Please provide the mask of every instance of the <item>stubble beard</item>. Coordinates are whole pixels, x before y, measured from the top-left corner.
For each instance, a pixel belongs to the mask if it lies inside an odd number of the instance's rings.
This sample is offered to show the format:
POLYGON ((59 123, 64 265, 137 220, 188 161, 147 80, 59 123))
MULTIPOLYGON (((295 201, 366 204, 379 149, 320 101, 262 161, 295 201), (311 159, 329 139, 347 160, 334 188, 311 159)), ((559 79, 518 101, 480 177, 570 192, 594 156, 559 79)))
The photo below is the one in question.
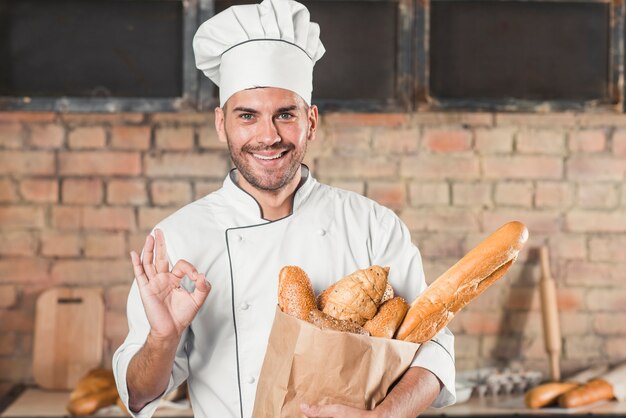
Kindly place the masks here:
POLYGON ((285 145, 282 142, 274 144, 268 147, 254 147, 250 145, 245 145, 239 150, 233 149, 227 133, 226 134, 228 147, 230 152, 231 158, 235 166, 246 181, 255 188, 262 191, 277 192, 290 183, 299 171, 307 148, 307 142, 306 140, 299 151, 293 144, 285 145), (286 156, 280 157, 288 159, 287 165, 275 170, 268 170, 256 169, 250 164, 248 159, 251 158, 251 153, 261 151, 269 151, 288 151, 286 156))

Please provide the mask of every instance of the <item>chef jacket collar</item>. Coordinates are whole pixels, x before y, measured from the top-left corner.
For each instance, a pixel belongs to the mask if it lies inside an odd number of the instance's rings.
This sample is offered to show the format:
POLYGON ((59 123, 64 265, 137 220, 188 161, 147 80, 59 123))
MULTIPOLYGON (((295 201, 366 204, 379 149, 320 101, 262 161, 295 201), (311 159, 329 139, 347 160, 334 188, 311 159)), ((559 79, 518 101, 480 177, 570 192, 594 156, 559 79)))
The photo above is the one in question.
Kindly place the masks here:
MULTIPOLYGON (((238 181, 239 173, 238 169, 234 168, 228 173, 223 185, 225 189, 229 191, 231 195, 235 197, 242 206, 240 209, 256 215, 261 219, 267 221, 262 215, 262 208, 256 199, 249 193, 239 186, 238 181)), ((292 212, 288 217, 299 209, 309 195, 316 181, 311 174, 307 165, 301 164, 301 179, 296 189, 294 199, 292 212)))

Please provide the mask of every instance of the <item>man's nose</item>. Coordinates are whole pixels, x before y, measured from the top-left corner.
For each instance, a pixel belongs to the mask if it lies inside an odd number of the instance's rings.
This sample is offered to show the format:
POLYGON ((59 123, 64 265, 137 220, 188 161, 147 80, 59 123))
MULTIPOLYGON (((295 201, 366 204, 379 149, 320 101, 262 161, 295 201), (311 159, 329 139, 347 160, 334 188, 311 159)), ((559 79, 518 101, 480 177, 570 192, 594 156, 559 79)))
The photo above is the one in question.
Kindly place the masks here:
POLYGON ((263 118, 261 123, 259 125, 258 140, 262 143, 267 145, 271 145, 282 141, 280 136, 274 119, 270 117, 271 118, 263 118))

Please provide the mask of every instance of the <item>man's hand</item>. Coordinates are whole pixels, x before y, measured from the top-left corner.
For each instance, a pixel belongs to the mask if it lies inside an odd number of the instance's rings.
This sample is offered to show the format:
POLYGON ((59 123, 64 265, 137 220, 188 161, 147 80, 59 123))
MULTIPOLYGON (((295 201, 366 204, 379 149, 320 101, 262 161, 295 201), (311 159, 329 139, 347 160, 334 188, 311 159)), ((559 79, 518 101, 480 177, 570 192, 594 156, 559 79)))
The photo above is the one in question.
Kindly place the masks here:
POLYGON ((148 321, 151 327, 150 336, 159 339, 178 339, 191 322, 206 299, 210 291, 210 285, 206 280, 203 274, 198 273, 195 267, 185 260, 179 260, 170 271, 166 253, 166 246, 162 230, 155 229, 156 244, 152 236, 148 235, 143 250, 143 262, 135 251, 130 252, 135 276, 148 321), (187 275, 195 284, 194 292, 189 292, 180 286, 180 282, 187 275))
POLYGON ((337 404, 325 405, 313 405, 301 404, 301 410, 308 418, 374 418, 378 416, 374 411, 363 410, 344 405, 337 404))

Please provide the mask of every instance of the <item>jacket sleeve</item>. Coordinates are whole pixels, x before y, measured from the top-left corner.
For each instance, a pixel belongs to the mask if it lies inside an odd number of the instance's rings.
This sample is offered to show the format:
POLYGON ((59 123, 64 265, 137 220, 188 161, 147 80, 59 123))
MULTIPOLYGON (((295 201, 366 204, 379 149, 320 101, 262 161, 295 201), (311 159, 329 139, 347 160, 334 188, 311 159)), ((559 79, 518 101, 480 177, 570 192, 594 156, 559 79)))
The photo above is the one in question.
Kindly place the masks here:
MULTIPOLYGON (((150 327, 143 306, 136 281, 131 285, 127 306, 127 312, 129 332, 124 342, 116 351, 113 356, 112 365, 119 395, 127 410, 129 399, 126 376, 129 364, 134 355, 141 349, 146 340, 150 327)), ((133 417, 146 418, 151 417, 155 411, 161 398, 179 386, 188 377, 187 357, 185 351, 185 344, 188 330, 183 333, 176 353, 173 367, 168 386, 162 395, 146 405, 142 410, 136 413, 129 411, 133 417)))
MULTIPOLYGON (((389 209, 377 206, 372 215, 370 228, 372 232, 371 241, 372 263, 390 267, 389 280, 396 294, 403 297, 409 304, 427 288, 420 252, 412 242, 410 232, 404 223, 389 209)), ((430 341, 421 345, 410 367, 421 367, 427 369, 437 376, 443 385, 441 392, 433 403, 432 407, 443 407, 453 404, 456 400, 455 386, 454 335, 445 327, 430 341)))

